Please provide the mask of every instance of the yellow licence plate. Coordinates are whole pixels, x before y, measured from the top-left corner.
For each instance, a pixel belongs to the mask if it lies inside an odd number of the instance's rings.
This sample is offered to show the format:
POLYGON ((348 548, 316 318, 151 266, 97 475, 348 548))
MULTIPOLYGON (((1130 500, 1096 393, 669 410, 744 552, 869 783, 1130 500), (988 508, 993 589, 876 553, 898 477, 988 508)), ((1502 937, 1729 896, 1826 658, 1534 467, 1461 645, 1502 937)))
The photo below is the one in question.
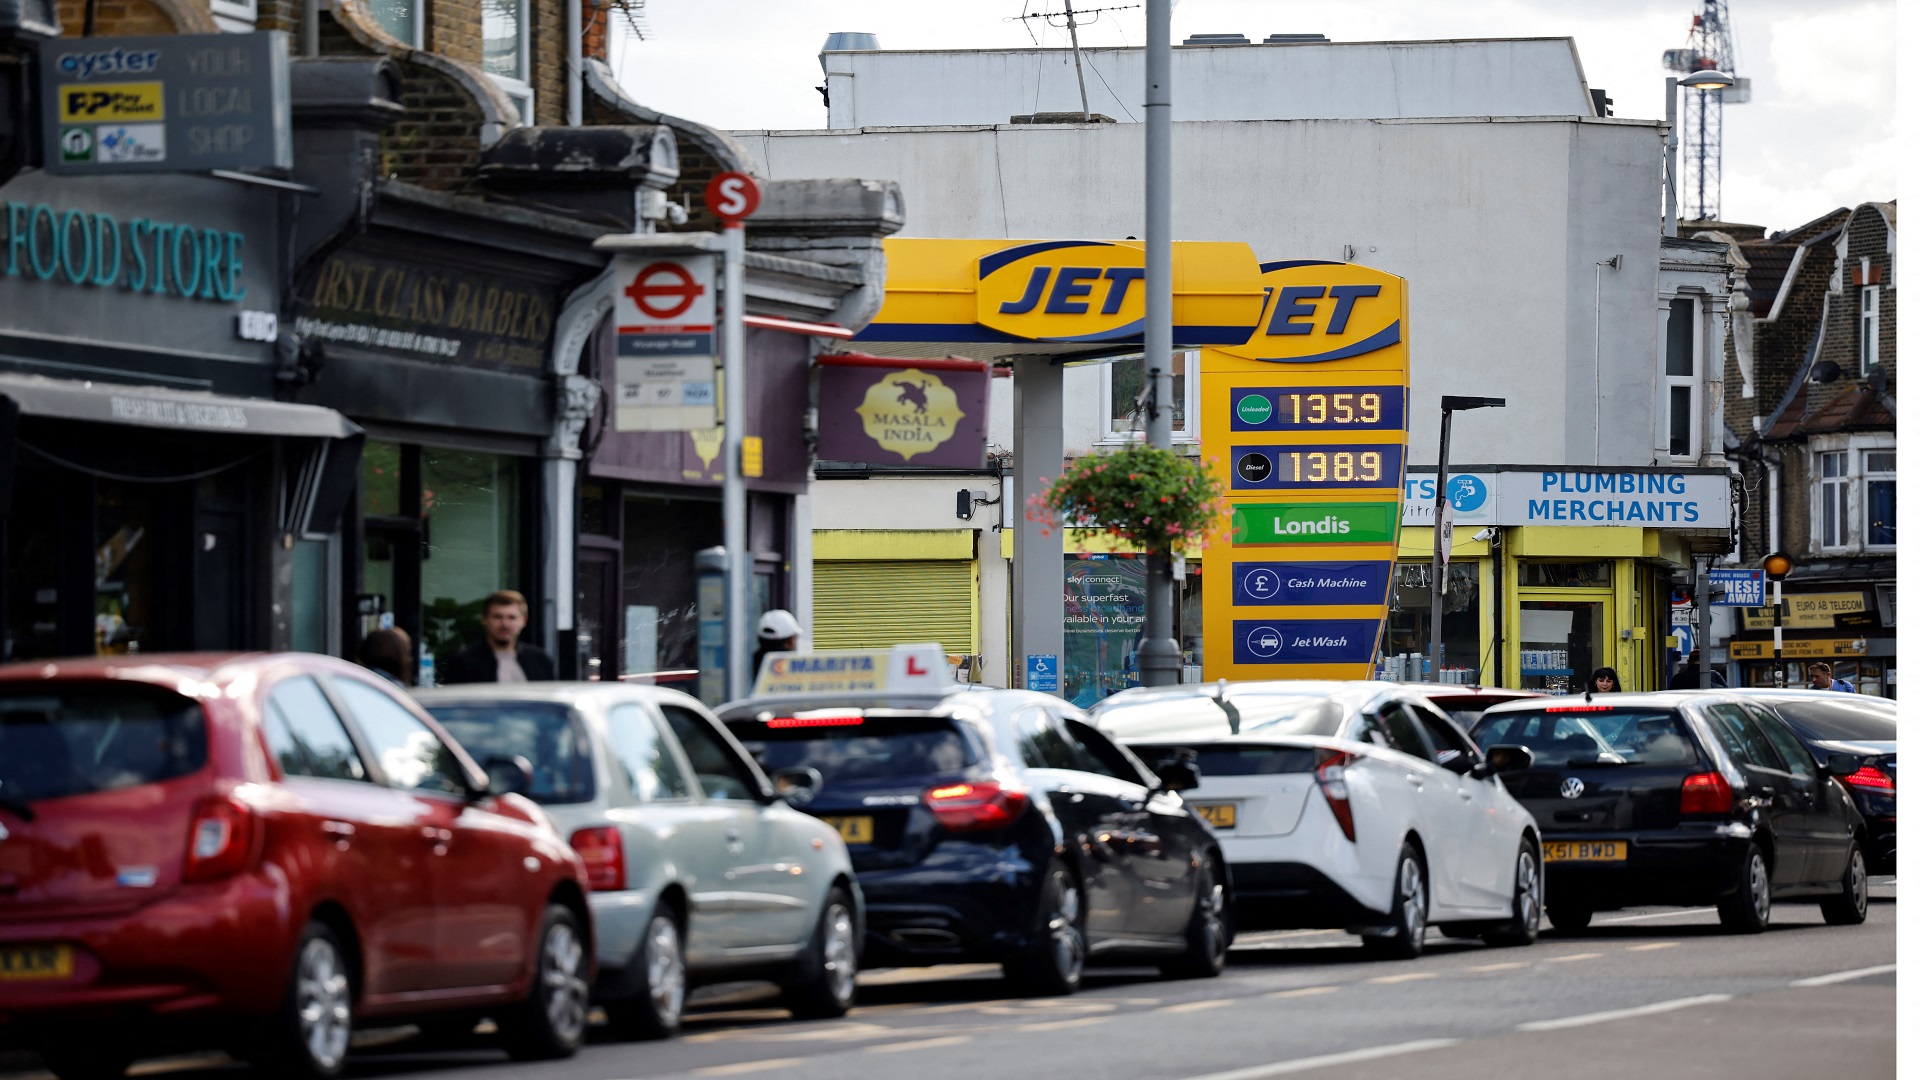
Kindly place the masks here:
POLYGON ((869 816, 849 816, 845 817, 826 817, 821 819, 839 832, 844 842, 851 844, 870 844, 873 840, 873 819, 869 816))
POLYGON ((1627 857, 1627 842, 1620 840, 1586 842, 1547 842, 1544 846, 1544 859, 1549 862, 1601 861, 1624 861, 1627 857))
POLYGON ((35 944, 20 946, 0 946, 0 981, 52 980, 71 977, 73 970, 73 954, 70 946, 60 945, 35 944))
POLYGON ((1193 807, 1196 813, 1212 827, 1220 829, 1231 829, 1236 826, 1237 808, 1235 804, 1227 803, 1194 803, 1193 807))

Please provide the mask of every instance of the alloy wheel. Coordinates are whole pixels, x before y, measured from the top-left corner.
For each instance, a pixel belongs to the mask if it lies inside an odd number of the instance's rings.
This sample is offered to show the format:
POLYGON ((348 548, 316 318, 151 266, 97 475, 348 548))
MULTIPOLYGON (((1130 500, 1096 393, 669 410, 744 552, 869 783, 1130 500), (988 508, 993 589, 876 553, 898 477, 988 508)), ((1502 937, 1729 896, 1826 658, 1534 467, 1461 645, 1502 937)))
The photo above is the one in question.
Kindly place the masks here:
POLYGON ((1424 938, 1426 929, 1426 898, 1424 881, 1418 861, 1410 856, 1403 859, 1400 874, 1400 890, 1402 898, 1402 925, 1411 943, 1416 949, 1424 938))
POLYGON ((655 915, 648 929, 644 958, 649 995, 656 1014, 670 1025, 683 1011, 686 991, 686 973, 678 926, 669 915, 655 915))
POLYGON ((346 1054, 351 1032, 351 987, 340 956, 332 942, 321 936, 307 941, 301 951, 297 967, 296 1012, 301 1043, 311 1063, 322 1073, 338 1070, 346 1054))
POLYGON ((1206 944, 1206 952, 1209 957, 1223 957, 1228 949, 1227 934, 1224 920, 1226 903, 1224 883, 1215 879, 1210 869, 1204 882, 1207 887, 1198 900, 1201 928, 1206 944))
POLYGON ((1752 909, 1759 923, 1764 926, 1770 919, 1771 899, 1767 868, 1763 857, 1757 850, 1750 855, 1749 868, 1749 894, 1752 900, 1752 909))
POLYGON ((851 914, 845 906, 835 903, 829 907, 824 920, 823 965, 827 974, 828 988, 837 1001, 850 1002, 854 994, 857 971, 856 944, 851 914))
POLYGON ((1532 849, 1524 849, 1519 858, 1516 874, 1516 902, 1522 930, 1528 933, 1536 933, 1539 928, 1542 908, 1541 897, 1541 882, 1536 858, 1532 849))
POLYGON ((541 955, 540 981, 544 994, 544 1009, 553 1034, 564 1042, 577 1042, 585 1031, 589 985, 581 973, 584 957, 583 943, 571 924, 564 922, 550 924, 541 955))
POLYGON ((1856 848, 1852 854, 1849 865, 1849 872, 1851 888, 1851 900, 1863 921, 1869 905, 1869 884, 1867 871, 1862 853, 1856 848))
POLYGON ((1051 941, 1052 957, 1056 970, 1070 980, 1077 978, 1084 963, 1085 945, 1080 932, 1080 891, 1065 871, 1056 871, 1055 881, 1059 896, 1054 911, 1049 919, 1048 931, 1051 941))

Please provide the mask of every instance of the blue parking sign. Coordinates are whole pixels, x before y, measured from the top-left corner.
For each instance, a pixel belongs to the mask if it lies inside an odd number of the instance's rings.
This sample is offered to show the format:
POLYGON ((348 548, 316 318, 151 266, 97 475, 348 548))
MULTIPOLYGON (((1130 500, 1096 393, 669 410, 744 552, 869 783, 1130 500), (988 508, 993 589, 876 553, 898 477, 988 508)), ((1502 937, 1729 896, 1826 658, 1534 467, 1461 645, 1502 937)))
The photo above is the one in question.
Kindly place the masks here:
POLYGON ((1058 694, 1060 687, 1060 664, 1058 655, 1053 654, 1028 654, 1026 658, 1026 689, 1038 692, 1058 694))

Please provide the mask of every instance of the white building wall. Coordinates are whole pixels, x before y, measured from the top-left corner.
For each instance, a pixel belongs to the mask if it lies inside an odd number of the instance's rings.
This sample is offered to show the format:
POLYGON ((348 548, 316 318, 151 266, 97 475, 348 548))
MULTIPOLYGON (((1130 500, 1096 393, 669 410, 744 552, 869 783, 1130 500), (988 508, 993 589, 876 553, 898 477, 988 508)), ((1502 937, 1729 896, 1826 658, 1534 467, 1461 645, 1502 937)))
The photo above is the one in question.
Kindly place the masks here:
MULTIPOLYGON (((1566 115, 1592 115, 1591 100, 1574 43, 1568 38, 1176 47, 1172 50, 1175 121, 1266 119, 1566 115)), ((1071 50, 1055 49, 825 52, 830 92, 829 127, 1004 124, 1014 115, 1081 110, 1080 94, 1071 50)), ((1122 123, 1143 120, 1143 49, 1090 48, 1083 50, 1088 108, 1122 123)))
MULTIPOLYGON (((1453 461, 1472 463, 1594 463, 1595 263, 1618 253, 1622 265, 1602 278, 1598 353, 1601 378, 1600 464, 1654 464, 1645 433, 1652 404, 1662 141, 1653 122, 1561 117, 1480 119, 1190 122, 1175 125, 1174 232, 1177 239, 1246 241, 1260 257, 1352 260, 1405 276, 1410 284, 1413 403, 1412 463, 1434 462, 1441 393, 1505 395, 1506 411, 1465 417, 1454 427, 1453 461)), ((776 179, 855 175, 900 181, 910 209, 904 235, 932 237, 1117 237, 1142 234, 1143 127, 1134 123, 738 133, 765 176, 776 179)), ((1067 446, 1084 450, 1100 438, 1097 369, 1068 371, 1067 446)), ((996 398, 993 442, 1010 447, 1009 409, 996 398)), ((820 506, 817 527, 839 526, 820 506)))

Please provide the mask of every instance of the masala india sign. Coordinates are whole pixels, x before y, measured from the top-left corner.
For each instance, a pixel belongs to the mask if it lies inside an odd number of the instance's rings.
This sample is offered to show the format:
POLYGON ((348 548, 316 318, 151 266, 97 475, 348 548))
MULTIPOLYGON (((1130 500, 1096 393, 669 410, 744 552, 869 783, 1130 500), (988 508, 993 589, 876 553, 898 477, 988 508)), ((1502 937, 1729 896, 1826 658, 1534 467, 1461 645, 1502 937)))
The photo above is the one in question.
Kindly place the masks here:
POLYGON ((615 429, 619 431, 690 431, 714 429, 718 423, 715 371, 715 257, 709 254, 621 256, 615 263, 615 429))
POLYGON ((281 169, 292 168, 287 36, 277 30, 251 33, 55 39, 40 43, 41 120, 45 169, 52 174, 83 175, 136 172, 281 169))
POLYGON ((966 360, 902 360, 856 355, 819 356, 819 459, 831 461, 972 468, 984 467, 991 370, 986 362, 966 360))

